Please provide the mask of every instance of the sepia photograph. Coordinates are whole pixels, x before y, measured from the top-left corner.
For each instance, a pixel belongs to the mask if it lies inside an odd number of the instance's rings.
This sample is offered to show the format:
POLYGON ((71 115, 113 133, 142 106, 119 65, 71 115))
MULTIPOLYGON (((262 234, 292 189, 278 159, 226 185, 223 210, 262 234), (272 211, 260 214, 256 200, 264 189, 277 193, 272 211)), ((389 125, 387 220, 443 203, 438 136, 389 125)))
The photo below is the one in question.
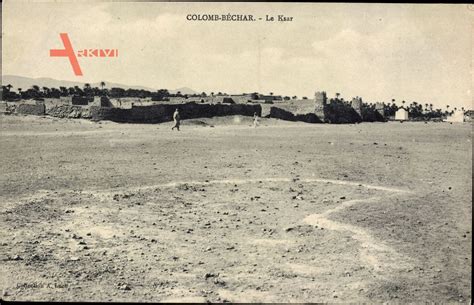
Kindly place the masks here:
POLYGON ((472 255, 472 157, 474 4, 299 3, 269 2, 192 2, 4 0, 1 5, 0 177, 0 301, 127 302, 154 303, 471 303, 472 255))

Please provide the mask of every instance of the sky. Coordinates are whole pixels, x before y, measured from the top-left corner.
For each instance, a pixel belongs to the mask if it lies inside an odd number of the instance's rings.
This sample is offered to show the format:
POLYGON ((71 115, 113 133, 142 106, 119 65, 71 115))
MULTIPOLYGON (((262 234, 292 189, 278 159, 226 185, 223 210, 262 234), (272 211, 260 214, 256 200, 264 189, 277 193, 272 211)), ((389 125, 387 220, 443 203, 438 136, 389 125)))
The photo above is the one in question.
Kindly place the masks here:
POLYGON ((233 94, 254 92, 313 97, 316 91, 326 91, 330 97, 339 92, 346 100, 359 95, 367 102, 386 101, 431 103, 440 108, 448 105, 472 109, 473 7, 466 4, 447 5, 443 4, 359 4, 269 3, 101 2, 32 2, 7 0, 2 3, 2 74, 59 79, 92 83, 102 81, 169 89, 188 87, 200 92, 224 92, 233 94), (119 49, 119 58, 78 58, 84 76, 75 76, 67 58, 49 57, 49 49, 63 49, 58 33, 68 33, 75 50, 87 48, 119 49), (218 22, 186 20, 188 14, 229 14, 250 14, 263 19, 252 22, 222 21, 218 22), (290 22, 266 22, 266 15, 273 16, 283 15, 294 17, 290 22))

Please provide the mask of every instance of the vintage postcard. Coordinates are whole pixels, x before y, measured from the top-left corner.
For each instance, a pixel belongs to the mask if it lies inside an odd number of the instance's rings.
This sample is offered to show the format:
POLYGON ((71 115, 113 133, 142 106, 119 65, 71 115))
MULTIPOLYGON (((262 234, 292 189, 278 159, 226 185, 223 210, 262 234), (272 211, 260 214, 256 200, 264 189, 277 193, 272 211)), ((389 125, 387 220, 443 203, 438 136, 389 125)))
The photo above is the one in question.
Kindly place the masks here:
POLYGON ((194 302, 311 303, 341 302, 374 303, 471 303, 472 231, 473 5, 464 4, 391 4, 228 2, 20 1, 7 0, 2 3, 0 141, 0 300, 4 301, 194 302))

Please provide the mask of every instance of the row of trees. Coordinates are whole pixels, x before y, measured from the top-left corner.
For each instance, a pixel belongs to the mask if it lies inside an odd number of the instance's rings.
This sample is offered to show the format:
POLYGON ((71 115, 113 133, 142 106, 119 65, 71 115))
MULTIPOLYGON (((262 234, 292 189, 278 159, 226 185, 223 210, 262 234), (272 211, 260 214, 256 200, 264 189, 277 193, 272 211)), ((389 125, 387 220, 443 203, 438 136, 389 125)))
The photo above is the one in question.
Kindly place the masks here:
MULTIPOLYGON (((433 104, 429 103, 419 103, 414 101, 409 104, 403 100, 401 102, 401 106, 397 106, 395 99, 392 99, 392 103, 387 104, 383 103, 386 114, 390 116, 394 116, 396 111, 402 108, 408 111, 410 117, 417 118, 440 118, 452 114, 459 109, 457 107, 451 108, 450 105, 446 105, 445 111, 440 108, 433 108, 433 104)), ((464 106, 460 110, 465 111, 464 106)))
MULTIPOLYGON (((434 118, 441 118, 451 114, 452 114, 459 109, 456 107, 452 108, 447 104, 444 110, 440 108, 433 108, 433 104, 429 103, 424 103, 424 104, 414 101, 409 104, 403 100, 401 101, 401 105, 397 105, 396 100, 392 98, 391 103, 382 102, 384 112, 386 116, 395 116, 396 111, 403 108, 408 111, 410 117, 415 118, 423 118, 427 119, 434 118)), ((351 106, 351 102, 347 101, 340 97, 340 93, 336 93, 334 98, 330 99, 329 102, 341 102, 351 106)), ((363 107, 375 110, 377 103, 368 103, 362 102, 362 107, 363 107)), ((465 111, 464 106, 460 110, 465 111)))
MULTIPOLYGON (((152 91, 141 89, 130 89, 116 88, 116 87, 108 89, 106 86, 105 82, 101 82, 100 87, 93 87, 87 82, 82 88, 78 86, 68 87, 62 86, 58 88, 40 87, 34 84, 32 87, 25 90, 22 88, 17 88, 13 91, 13 86, 10 84, 2 87, 2 100, 34 99, 49 98, 57 98, 69 96, 107 96, 115 98, 124 97, 147 98, 152 98, 156 100, 165 100, 170 97, 203 97, 207 96, 205 92, 198 94, 183 94, 179 91, 176 93, 171 93, 166 89, 161 89, 157 91, 152 91)), ((217 95, 226 95, 226 93, 219 92, 217 95)), ((210 95, 214 95, 213 91, 210 95)))
POLYGON ((90 84, 86 83, 82 89, 78 86, 70 87, 66 87, 62 86, 58 88, 40 87, 34 84, 32 87, 25 90, 22 88, 17 88, 15 93, 11 84, 5 85, 7 86, 2 86, 2 100, 30 99, 53 98, 59 98, 63 96, 71 96, 75 95, 84 96, 102 96, 107 95, 107 89, 105 89, 105 81, 100 83, 101 88, 96 87, 92 87, 90 84))
MULTIPOLYGON (((166 89, 161 89, 156 91, 152 91, 141 89, 125 89, 116 87, 110 88, 106 88, 106 82, 101 82, 100 87, 93 87, 87 82, 82 88, 78 86, 68 87, 61 86, 58 88, 41 87, 34 85, 26 90, 22 88, 17 88, 13 91, 13 86, 10 84, 2 87, 2 100, 34 99, 49 98, 57 98, 69 96, 108 96, 114 98, 130 97, 139 98, 151 98, 155 100, 165 100, 171 97, 181 97, 185 98, 196 97, 208 97, 207 93, 203 92, 199 94, 183 94, 179 91, 175 93, 171 93, 166 89)), ((251 99, 258 100, 263 95, 257 92, 249 93, 251 99)), ((210 92, 209 96, 228 96, 228 94, 224 92, 210 92)), ((285 96, 282 100, 294 100, 298 98, 297 96, 285 96)), ((269 95, 274 96, 274 92, 270 92, 269 95)), ((307 97, 303 97, 303 99, 307 99, 307 97)), ((247 95, 245 92, 243 95, 247 95)))

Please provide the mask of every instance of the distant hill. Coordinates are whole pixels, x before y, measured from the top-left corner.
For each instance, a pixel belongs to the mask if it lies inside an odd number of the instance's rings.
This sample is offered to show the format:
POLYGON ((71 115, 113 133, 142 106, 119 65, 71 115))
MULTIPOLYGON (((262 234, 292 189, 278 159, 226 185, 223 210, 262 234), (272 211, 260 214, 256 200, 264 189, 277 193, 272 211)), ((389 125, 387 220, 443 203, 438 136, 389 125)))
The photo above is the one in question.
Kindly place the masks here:
MULTIPOLYGON (((67 87, 71 87, 78 86, 82 88, 84 87, 85 82, 76 82, 72 81, 58 80, 50 78, 32 78, 20 76, 12 75, 2 75, 2 85, 6 85, 10 84, 14 87, 13 89, 21 88, 25 90, 32 87, 34 84, 40 87, 53 87, 58 88, 62 86, 67 87)), ((133 89, 142 90, 155 91, 162 88, 153 88, 142 86, 127 85, 123 84, 104 81, 106 84, 106 88, 111 88, 116 87, 126 89, 133 89)), ((183 94, 195 94, 199 93, 192 89, 185 87, 174 89, 168 89, 170 93, 176 93, 179 91, 183 94)), ((91 87, 100 87, 100 81, 95 83, 91 83, 91 87)))
POLYGON ((182 94, 190 94, 188 95, 194 94, 198 94, 202 92, 197 92, 190 88, 186 87, 181 87, 183 88, 179 88, 174 90, 170 90, 168 89, 170 93, 177 93, 179 90, 181 93, 182 94))

